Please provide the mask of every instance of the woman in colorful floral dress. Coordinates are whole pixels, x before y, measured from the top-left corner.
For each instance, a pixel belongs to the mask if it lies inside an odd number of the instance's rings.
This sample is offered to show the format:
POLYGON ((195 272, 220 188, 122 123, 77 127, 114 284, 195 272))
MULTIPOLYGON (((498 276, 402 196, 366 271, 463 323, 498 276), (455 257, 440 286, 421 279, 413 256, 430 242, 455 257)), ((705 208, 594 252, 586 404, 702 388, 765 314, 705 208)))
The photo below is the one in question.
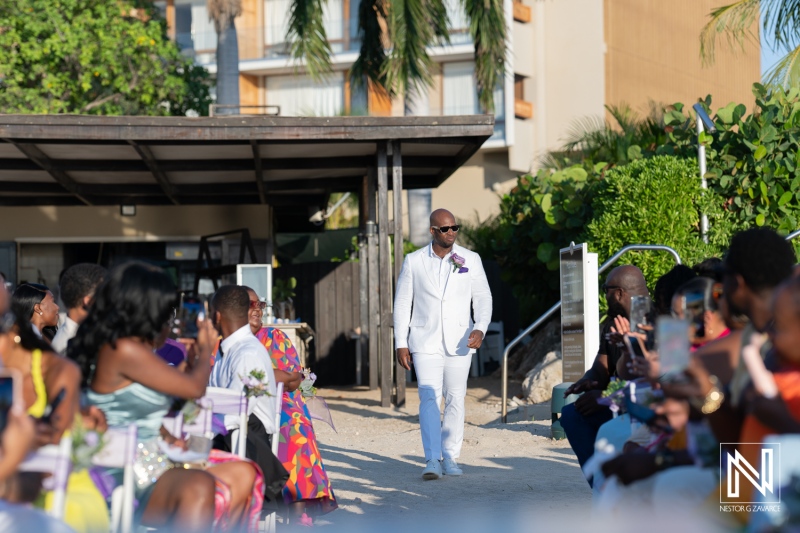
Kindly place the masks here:
POLYGON ((285 384, 282 409, 278 458, 291 475, 283 490, 284 500, 302 525, 312 525, 310 514, 322 514, 335 510, 338 506, 322 461, 308 408, 298 387, 303 379, 301 366, 297 352, 283 332, 276 328, 262 326, 263 306, 255 292, 248 287, 251 304, 249 316, 252 331, 267 349, 272 359, 276 380, 285 384))

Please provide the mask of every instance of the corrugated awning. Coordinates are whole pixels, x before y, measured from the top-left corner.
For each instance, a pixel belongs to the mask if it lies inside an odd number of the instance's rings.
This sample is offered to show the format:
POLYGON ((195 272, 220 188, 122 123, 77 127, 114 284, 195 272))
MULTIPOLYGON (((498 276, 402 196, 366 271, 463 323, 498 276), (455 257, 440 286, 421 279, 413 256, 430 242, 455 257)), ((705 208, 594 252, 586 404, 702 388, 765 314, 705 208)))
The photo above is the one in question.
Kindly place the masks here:
POLYGON ((494 117, 487 115, 432 117, 350 117, 316 118, 260 116, 227 116, 210 118, 49 115, 0 115, 0 206, 60 205, 177 204, 268 204, 278 207, 321 205, 331 192, 360 191, 364 179, 375 166, 378 144, 399 139, 402 156, 403 187, 407 189, 437 187, 476 152, 493 131, 494 117))

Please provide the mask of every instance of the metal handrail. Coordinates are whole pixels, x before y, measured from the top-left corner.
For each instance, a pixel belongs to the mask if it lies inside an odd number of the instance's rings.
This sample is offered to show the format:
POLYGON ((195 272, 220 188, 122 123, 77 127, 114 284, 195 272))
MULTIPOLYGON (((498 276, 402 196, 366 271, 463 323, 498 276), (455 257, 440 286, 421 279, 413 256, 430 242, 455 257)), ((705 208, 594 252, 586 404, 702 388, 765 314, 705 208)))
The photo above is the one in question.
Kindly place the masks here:
POLYGON ((789 241, 793 240, 799 236, 800 236, 800 229, 793 232, 786 236, 785 240, 788 241, 789 241))
MULTIPOLYGON (((559 300, 533 323, 510 342, 504 350, 502 368, 502 422, 507 424, 508 369, 508 359, 511 349, 519 343, 519 342, 552 316, 561 306, 561 301, 559 300)), ((677 264, 682 264, 679 254, 673 248, 663 245, 640 245, 638 244, 625 246, 605 262, 598 269, 598 274, 602 273, 623 255, 630 251, 665 251, 672 254, 677 264)), ((800 234, 799 229, 796 236, 800 234)))

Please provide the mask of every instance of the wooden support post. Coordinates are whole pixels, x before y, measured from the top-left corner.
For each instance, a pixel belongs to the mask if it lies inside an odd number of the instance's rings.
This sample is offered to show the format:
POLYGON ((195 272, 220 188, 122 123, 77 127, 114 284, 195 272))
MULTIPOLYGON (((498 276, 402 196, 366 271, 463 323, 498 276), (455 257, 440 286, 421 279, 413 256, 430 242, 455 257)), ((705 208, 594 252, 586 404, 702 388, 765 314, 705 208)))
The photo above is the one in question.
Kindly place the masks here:
POLYGON ((387 407, 391 406, 391 397, 393 380, 392 297, 392 277, 391 252, 389 244, 388 170, 387 151, 388 142, 383 141, 377 144, 378 210, 378 234, 380 297, 380 346, 379 350, 380 368, 381 406, 387 407))
MULTIPOLYGON (((404 258, 403 249, 402 191, 403 189, 403 182, 401 148, 401 142, 396 140, 392 142, 392 167, 394 222, 393 226, 394 240, 394 263, 395 265, 394 274, 395 288, 398 279, 404 258)), ((396 361, 395 377, 396 375, 396 390, 395 405, 400 407, 405 405, 406 385, 406 370, 396 361)))
POLYGON ((368 277, 368 327, 369 379, 370 390, 376 390, 379 385, 379 326, 380 322, 378 248, 377 226, 375 220, 376 210, 376 185, 377 175, 374 167, 371 167, 368 177, 368 189, 367 193, 368 217, 366 224, 368 277))
POLYGON ((362 371, 369 354, 369 343, 368 345, 370 323, 369 316, 369 289, 368 258, 367 225, 369 205, 367 200, 369 188, 369 179, 366 175, 362 181, 362 187, 359 197, 360 232, 358 237, 359 257, 359 311, 360 337, 357 341, 360 347, 361 359, 361 368, 357 370, 357 384, 362 385, 364 381, 362 371))

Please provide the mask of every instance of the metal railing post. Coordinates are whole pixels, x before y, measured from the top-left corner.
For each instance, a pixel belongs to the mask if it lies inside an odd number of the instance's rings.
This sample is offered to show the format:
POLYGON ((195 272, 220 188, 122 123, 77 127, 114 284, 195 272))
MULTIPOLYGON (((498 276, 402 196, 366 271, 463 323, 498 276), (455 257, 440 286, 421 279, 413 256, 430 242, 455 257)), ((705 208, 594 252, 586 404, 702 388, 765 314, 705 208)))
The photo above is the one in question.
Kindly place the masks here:
MULTIPOLYGON (((561 306, 560 300, 555 304, 509 343, 506 347, 503 354, 502 369, 502 396, 501 419, 503 423, 507 423, 508 377, 508 359, 511 349, 517 345, 521 340, 549 319, 561 306)), ((605 262, 598 269, 598 274, 602 273, 618 260, 621 256, 630 251, 664 251, 670 253, 675 260, 676 264, 682 264, 679 254, 673 248, 663 245, 637 245, 625 246, 605 262)), ((799 229, 795 234, 800 235, 799 229)))

